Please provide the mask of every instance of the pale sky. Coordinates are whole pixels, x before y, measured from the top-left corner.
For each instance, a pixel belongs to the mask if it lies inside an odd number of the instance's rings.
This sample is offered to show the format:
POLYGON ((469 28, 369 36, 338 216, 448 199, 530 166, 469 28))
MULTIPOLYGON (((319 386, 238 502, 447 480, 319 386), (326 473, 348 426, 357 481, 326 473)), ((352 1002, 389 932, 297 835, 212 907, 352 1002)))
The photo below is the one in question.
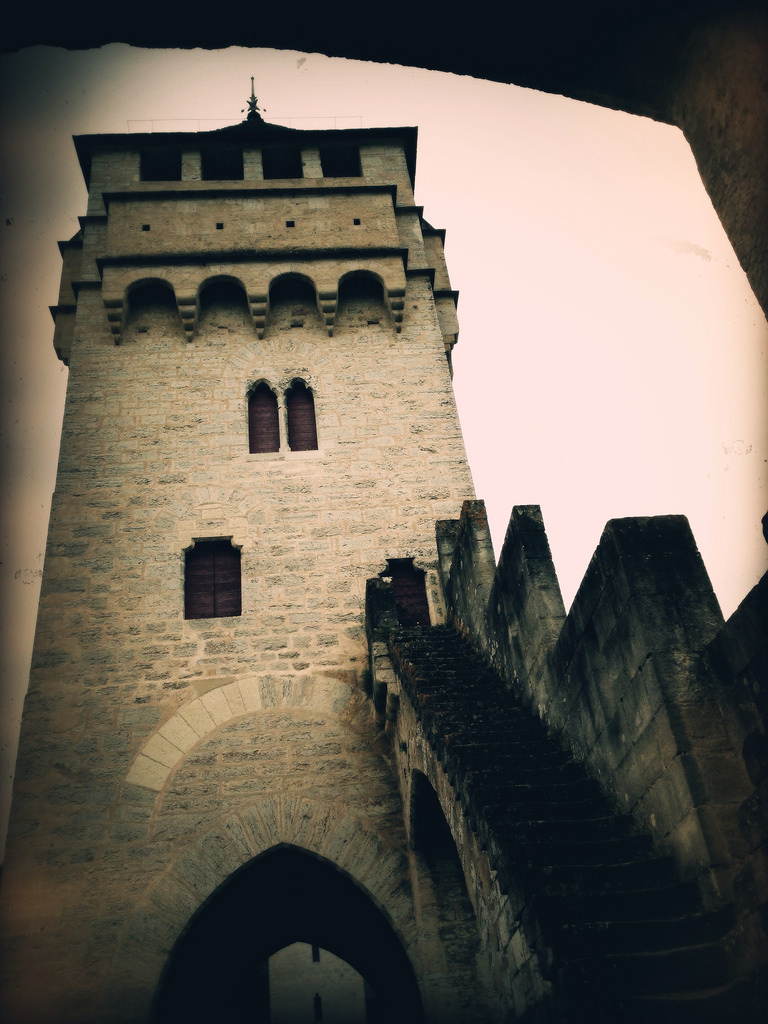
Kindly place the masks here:
POLYGON ((415 194, 429 224, 445 229, 448 269, 459 298, 460 341, 454 353, 455 391, 477 494, 486 501, 497 554, 513 504, 540 504, 567 608, 571 602, 607 519, 624 516, 682 513, 688 518, 726 617, 768 567, 759 521, 768 507, 767 441, 768 326, 698 177, 694 161, 680 130, 645 119, 534 91, 445 74, 279 50, 151 51, 116 44, 82 53, 39 47, 0 57, 2 152, 0 159, 4 232, 0 269, 3 462, 0 586, 4 630, 0 716, 12 735, 0 737, 0 786, 10 780, 29 660, 67 372, 54 356, 49 306, 56 304, 61 264, 56 242, 76 233, 87 202, 71 135, 108 132, 211 129, 242 120, 252 74, 265 119, 310 127, 415 125, 420 129, 415 194))

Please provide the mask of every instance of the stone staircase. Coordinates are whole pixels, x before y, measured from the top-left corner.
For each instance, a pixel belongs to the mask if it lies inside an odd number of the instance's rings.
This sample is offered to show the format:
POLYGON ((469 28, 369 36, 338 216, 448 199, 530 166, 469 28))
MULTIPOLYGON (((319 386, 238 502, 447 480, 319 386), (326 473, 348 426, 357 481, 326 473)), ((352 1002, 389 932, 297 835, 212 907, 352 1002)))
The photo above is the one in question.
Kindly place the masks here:
POLYGON ((466 642, 451 627, 399 628, 390 630, 389 647, 395 669, 435 754, 444 768, 481 847, 485 849, 503 892, 513 888, 526 894, 522 923, 529 944, 535 945, 559 1000, 561 1022, 652 1022, 656 1024, 715 1024, 750 1021, 747 996, 731 980, 723 938, 733 923, 729 912, 704 912, 695 882, 681 882, 673 860, 654 852, 650 836, 637 834, 632 817, 616 812, 594 779, 548 734, 542 722, 526 710, 466 642))

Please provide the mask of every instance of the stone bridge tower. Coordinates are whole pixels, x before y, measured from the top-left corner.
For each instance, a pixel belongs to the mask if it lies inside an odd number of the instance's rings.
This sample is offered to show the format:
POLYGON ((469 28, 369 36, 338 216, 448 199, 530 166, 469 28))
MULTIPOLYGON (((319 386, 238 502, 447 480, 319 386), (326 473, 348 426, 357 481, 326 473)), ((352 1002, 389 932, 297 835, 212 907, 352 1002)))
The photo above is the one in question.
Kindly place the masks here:
POLYGON ((768 576, 725 623, 686 521, 680 515, 611 521, 566 616, 539 508, 514 508, 497 568, 482 503, 474 499, 451 387, 450 354, 457 337, 455 302, 443 261, 442 239, 413 204, 416 129, 296 131, 263 123, 253 98, 246 123, 212 133, 91 136, 75 139, 90 197, 80 233, 62 245, 64 264, 54 343, 70 367, 69 390, 0 902, 0 1016, 6 1024, 195 1024, 205 1022, 461 1024, 707 1024, 766 1020, 768 857, 765 677, 768 576))
POLYGON ((451 386, 450 352, 457 338, 456 299, 445 270, 442 233, 430 227, 413 201, 416 129, 302 131, 266 124, 253 103, 247 122, 215 132, 81 136, 74 141, 90 195, 79 233, 61 245, 64 266, 53 343, 70 376, 29 695, 26 704, 2 896, 4 949, 3 1020, 60 1023, 259 1019, 268 998, 263 965, 271 954, 297 940, 337 953, 364 974, 371 1008, 407 1020, 468 1020, 485 1014, 462 935, 451 937, 411 850, 390 754, 371 704, 363 609, 367 577, 393 576, 412 621, 442 620, 434 521, 452 516, 473 492, 451 386))

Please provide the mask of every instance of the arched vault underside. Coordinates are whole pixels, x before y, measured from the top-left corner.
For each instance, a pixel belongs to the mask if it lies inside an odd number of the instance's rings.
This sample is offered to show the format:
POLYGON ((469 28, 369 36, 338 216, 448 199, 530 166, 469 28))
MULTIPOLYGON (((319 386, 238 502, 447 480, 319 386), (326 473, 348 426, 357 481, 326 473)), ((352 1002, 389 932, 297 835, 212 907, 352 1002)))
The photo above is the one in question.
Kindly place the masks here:
POLYGON ((396 32, 359 31, 359 6, 341 0, 330 19, 323 7, 304 10, 298 20, 286 6, 266 8, 254 19, 249 8, 236 2, 231 17, 212 24, 197 18, 161 24, 139 5, 131 19, 100 9, 89 17, 89 2, 74 19, 66 6, 49 12, 42 20, 29 8, 19 10, 1 45, 7 52, 36 43, 82 49, 117 41, 145 47, 220 48, 232 46, 286 49, 419 67, 519 85, 648 116, 679 126, 690 144, 705 185, 763 310, 768 312, 768 263, 765 259, 768 212, 768 17, 763 0, 656 0, 629 6, 603 0, 555 0, 545 5, 515 0, 503 6, 485 4, 469 15, 440 15, 428 4, 410 8, 406 25, 396 32))

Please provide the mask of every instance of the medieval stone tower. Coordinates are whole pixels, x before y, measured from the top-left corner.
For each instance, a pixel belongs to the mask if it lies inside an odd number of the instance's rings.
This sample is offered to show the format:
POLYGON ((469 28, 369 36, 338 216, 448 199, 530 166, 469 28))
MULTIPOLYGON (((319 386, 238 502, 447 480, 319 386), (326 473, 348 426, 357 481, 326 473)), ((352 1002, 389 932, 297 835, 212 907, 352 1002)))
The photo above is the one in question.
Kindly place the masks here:
MULTIPOLYGON (((248 925, 278 937, 283 926, 314 943, 323 929, 291 921, 291 898, 311 904, 314 891, 326 917, 343 917, 357 947, 374 947, 400 982, 386 950, 415 908, 408 884, 406 833, 395 782, 366 696, 368 653, 363 621, 365 579, 382 573, 401 578, 414 615, 437 623, 442 617, 433 527, 473 493, 452 393, 449 355, 457 334, 455 303, 443 260, 442 234, 428 225, 413 200, 416 129, 302 132, 265 124, 254 108, 240 126, 211 133, 82 137, 75 142, 90 194, 81 232, 61 246, 64 264, 54 346, 70 367, 70 382, 14 813, 6 870, 6 1019, 66 1021, 146 1020, 169 951, 210 892, 208 856, 215 876, 231 876, 259 853, 286 844, 315 855, 307 866, 279 857, 266 876, 273 910, 262 900, 248 912, 248 925), (383 914, 366 924, 373 892, 383 914)), ((260 1006, 253 951, 241 949, 249 964, 238 999, 260 1006)))
POLYGON ((443 259, 442 238, 413 203, 416 129, 297 131, 263 123, 253 97, 246 123, 211 133, 84 136, 75 141, 90 197, 80 233, 66 244, 54 342, 70 378, 29 693, 25 709, 0 907, 1 1015, 8 1024, 167 1024, 205 1022, 461 1024, 761 1021, 768 1005, 768 869, 766 701, 768 578, 725 624, 686 521, 680 515, 610 522, 566 616, 539 509, 515 508, 497 568, 482 504, 474 499, 451 387, 450 355, 457 336, 456 310, 443 259))

